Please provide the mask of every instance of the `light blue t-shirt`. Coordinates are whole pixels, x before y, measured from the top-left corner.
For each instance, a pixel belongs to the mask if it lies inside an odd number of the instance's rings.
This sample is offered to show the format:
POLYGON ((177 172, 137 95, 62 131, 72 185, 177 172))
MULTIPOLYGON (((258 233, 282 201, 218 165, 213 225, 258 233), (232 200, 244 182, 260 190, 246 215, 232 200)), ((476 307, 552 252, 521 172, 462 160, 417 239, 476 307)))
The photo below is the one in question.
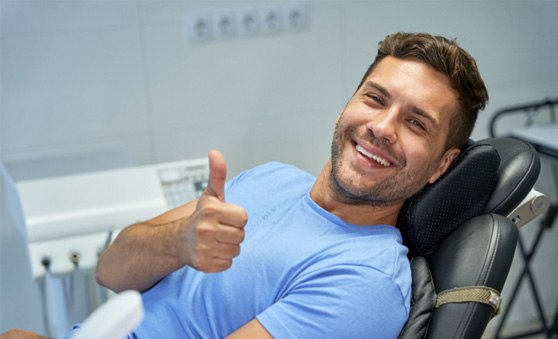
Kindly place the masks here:
POLYGON ((223 338, 255 318, 276 338, 396 338, 409 315, 411 276, 406 247, 402 245, 401 235, 396 228, 388 225, 355 226, 347 223, 318 206, 308 195, 315 181, 314 177, 294 167, 277 163, 268 163, 240 175, 226 186, 226 201, 244 207, 249 215, 245 240, 241 246, 241 255, 234 260, 232 268, 224 272, 207 274, 185 267, 170 274, 143 295, 145 319, 130 338, 223 338))
POLYGON ((132 338, 222 338, 255 318, 276 338, 361 338, 396 338, 408 316, 410 297, 411 276, 409 264, 399 231, 394 227, 386 225, 360 226, 350 225, 318 206, 308 194, 315 181, 314 177, 294 167, 277 163, 268 163, 240 175, 227 185, 226 200, 246 209, 249 219, 240 256, 234 259, 232 268, 221 273, 205 274, 187 267, 173 272, 144 294, 145 320, 133 334, 132 338))

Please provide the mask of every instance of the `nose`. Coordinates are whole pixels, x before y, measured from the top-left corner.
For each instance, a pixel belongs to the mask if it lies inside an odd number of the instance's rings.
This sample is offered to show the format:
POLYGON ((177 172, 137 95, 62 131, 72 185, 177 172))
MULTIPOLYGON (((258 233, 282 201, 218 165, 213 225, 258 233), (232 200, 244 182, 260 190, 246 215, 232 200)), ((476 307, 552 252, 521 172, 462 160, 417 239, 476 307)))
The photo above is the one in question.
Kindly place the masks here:
POLYGON ((373 132, 374 136, 390 143, 394 143, 397 139, 397 130, 398 116, 397 109, 392 107, 376 114, 374 118, 369 122, 369 129, 373 132))

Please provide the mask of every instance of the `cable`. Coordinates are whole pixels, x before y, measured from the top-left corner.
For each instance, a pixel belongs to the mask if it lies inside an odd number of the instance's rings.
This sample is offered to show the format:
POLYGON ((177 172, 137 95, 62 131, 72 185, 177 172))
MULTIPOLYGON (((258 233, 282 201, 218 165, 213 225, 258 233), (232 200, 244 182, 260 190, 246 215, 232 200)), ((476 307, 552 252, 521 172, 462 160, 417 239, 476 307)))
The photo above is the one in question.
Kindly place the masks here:
POLYGON ((44 276, 40 282, 39 281, 40 287, 39 289, 40 293, 42 302, 43 318, 44 325, 47 337, 52 337, 52 330, 50 322, 48 317, 47 296, 47 280, 50 279, 50 267, 51 261, 50 257, 46 256, 41 259, 41 265, 45 268, 45 272, 44 276))

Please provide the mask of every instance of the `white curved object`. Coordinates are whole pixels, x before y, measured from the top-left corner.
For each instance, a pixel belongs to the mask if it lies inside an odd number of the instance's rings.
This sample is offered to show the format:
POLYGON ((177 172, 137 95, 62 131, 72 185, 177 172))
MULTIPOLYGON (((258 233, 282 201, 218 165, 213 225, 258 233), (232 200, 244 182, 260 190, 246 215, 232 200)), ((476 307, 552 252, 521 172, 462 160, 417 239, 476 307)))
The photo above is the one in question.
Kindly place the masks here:
POLYGON ((140 294, 136 291, 129 290, 121 293, 109 299, 106 303, 102 305, 85 320, 81 327, 72 338, 75 339, 119 339, 126 338, 128 334, 138 327, 144 316, 143 306, 140 294))

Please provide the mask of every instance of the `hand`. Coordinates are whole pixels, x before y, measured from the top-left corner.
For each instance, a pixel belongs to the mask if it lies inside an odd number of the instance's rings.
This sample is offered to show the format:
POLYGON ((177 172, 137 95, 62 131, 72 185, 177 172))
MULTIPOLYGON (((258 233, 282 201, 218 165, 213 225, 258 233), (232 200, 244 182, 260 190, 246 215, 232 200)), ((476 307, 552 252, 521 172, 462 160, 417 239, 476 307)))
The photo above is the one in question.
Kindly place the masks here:
POLYGON ((203 195, 199 198, 194 213, 181 225, 183 239, 186 243, 184 247, 185 251, 183 260, 189 265, 206 273, 223 271, 231 267, 233 258, 240 254, 240 245, 244 238, 244 227, 247 221, 247 213, 243 208, 225 202, 226 163, 222 154, 217 151, 211 151, 208 156, 209 160, 209 178, 208 185, 203 195))

